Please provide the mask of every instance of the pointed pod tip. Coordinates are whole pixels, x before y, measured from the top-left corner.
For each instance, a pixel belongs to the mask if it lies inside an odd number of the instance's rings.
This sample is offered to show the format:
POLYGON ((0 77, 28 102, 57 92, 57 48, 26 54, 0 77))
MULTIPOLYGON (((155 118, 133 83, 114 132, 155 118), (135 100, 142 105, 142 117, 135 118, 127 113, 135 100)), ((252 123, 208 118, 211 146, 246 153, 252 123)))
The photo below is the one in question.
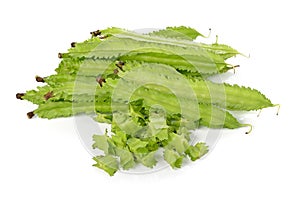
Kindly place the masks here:
POLYGON ((209 38, 211 36, 211 32, 212 30, 213 29, 209 28, 209 32, 207 36, 202 36, 205 38, 209 38))
POLYGON ((280 111, 281 106, 282 105, 278 104, 273 105, 278 108, 277 109, 276 115, 278 116, 280 111))
POLYGON ((239 65, 235 65, 227 64, 229 65, 228 69, 232 69, 234 74, 236 73, 236 68, 239 68, 241 66, 239 65))
POLYGON ((262 109, 260 109, 257 115, 257 117, 259 117, 262 111, 262 109))
POLYGON ((245 134, 250 134, 251 133, 253 128, 251 124, 242 124, 242 127, 249 127, 249 129, 246 133, 245 131, 245 134))

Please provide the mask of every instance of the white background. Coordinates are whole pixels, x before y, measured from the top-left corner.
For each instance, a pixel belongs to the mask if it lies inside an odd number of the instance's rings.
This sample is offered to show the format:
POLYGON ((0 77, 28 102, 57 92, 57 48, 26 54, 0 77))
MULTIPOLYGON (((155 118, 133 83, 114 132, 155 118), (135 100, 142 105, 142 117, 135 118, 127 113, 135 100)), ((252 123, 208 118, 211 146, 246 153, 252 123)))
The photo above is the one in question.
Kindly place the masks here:
POLYGON ((299 17, 299 8, 296 1, 289 0, 281 1, 218 1, 214 0, 208 1, 164 1, 160 0, 142 1, 55 1, 12 0, 0 2, 0 8, 1 95, 0 172, 0 199, 6 200, 15 199, 182 199, 279 199, 299 199, 300 172, 299 155, 300 151, 299 110, 299 66, 299 17), (32 104, 15 100, 15 94, 35 87, 34 75, 50 75, 58 64, 57 53, 66 51, 72 41, 81 41, 89 37, 89 32, 110 26, 115 26, 131 29, 164 27, 174 25, 184 25, 193 27, 205 33, 212 27, 213 34, 219 34, 219 43, 227 43, 247 54, 251 53, 251 58, 237 58, 234 64, 242 64, 235 75, 230 77, 227 81, 257 88, 264 93, 275 103, 281 103, 280 116, 276 116, 276 108, 264 109, 258 119, 255 112, 245 117, 245 121, 253 123, 254 129, 250 135, 243 134, 246 130, 225 131, 214 150, 205 159, 189 164, 178 170, 167 169, 153 174, 133 175, 118 173, 112 178, 103 172, 91 166, 93 162, 78 138, 72 119, 44 120, 38 119, 28 120, 25 114, 35 108, 32 104))

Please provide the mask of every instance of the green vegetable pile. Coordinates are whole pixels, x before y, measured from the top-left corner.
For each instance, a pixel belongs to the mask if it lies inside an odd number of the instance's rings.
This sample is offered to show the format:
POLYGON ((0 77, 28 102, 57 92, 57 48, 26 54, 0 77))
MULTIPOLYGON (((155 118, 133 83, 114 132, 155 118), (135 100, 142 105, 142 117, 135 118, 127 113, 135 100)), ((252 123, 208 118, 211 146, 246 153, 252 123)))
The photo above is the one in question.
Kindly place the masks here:
POLYGON ((198 37, 206 38, 194 29, 182 26, 179 27, 169 27, 165 29, 144 34, 113 27, 100 31, 91 32, 92 37, 84 42, 78 43, 73 42, 67 53, 59 53, 60 62, 55 74, 45 77, 36 76, 36 82, 44 82, 44 86, 15 95, 18 99, 27 100, 38 106, 35 111, 27 113, 28 118, 35 116, 50 119, 85 114, 94 118, 98 123, 111 123, 111 132, 93 136, 94 143, 92 147, 103 151, 103 154, 93 158, 96 162, 95 166, 102 169, 112 176, 121 168, 125 170, 133 168, 139 163, 151 169, 155 166, 160 155, 173 168, 180 168, 185 158, 189 158, 194 161, 200 158, 208 152, 208 147, 203 141, 191 145, 190 132, 202 126, 213 128, 226 128, 233 129, 248 126, 251 131, 251 125, 240 123, 229 111, 243 111, 258 110, 268 107, 277 106, 257 90, 246 87, 224 83, 213 83, 209 78, 238 67, 227 63, 227 59, 234 57, 241 53, 227 45, 217 43, 207 44, 194 41, 198 37))

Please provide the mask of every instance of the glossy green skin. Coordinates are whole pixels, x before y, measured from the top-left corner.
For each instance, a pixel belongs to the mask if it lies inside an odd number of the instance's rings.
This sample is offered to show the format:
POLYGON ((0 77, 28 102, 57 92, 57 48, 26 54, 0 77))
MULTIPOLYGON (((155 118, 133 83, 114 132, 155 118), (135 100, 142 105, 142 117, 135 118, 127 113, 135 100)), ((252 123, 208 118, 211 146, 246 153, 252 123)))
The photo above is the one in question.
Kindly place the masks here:
MULTIPOLYGON (((183 40, 179 37, 176 38, 182 40, 176 40, 168 38, 165 39, 162 37, 157 38, 139 34, 121 29, 116 28, 112 28, 102 32, 110 36, 104 40, 99 39, 95 37, 82 43, 78 43, 74 48, 69 49, 70 52, 62 54, 62 58, 72 58, 76 57, 81 58, 105 59, 116 60, 120 59, 126 61, 126 59, 133 60, 143 59, 144 62, 168 64, 171 63, 176 63, 181 62, 180 65, 170 65, 179 70, 183 70, 197 72, 202 75, 207 74, 213 74, 225 72, 233 68, 225 62, 226 59, 239 54, 240 53, 229 46, 215 43, 210 45, 206 44, 195 43, 190 41, 183 40), (134 56, 135 51, 138 51, 139 55, 134 56), (174 57, 166 61, 166 57, 174 57), (144 51, 143 55, 140 54, 144 51)), ((185 34, 190 30, 182 29, 185 34)), ((107 73, 102 73, 103 77, 107 77, 107 73)), ((192 31, 192 37, 194 37, 196 33, 192 31)))
MULTIPOLYGON (((108 97, 111 93, 117 83, 117 80, 111 80, 101 88, 95 83, 95 78, 99 75, 106 75, 108 79, 116 67, 114 61, 118 59, 117 55, 112 51, 116 52, 120 50, 120 43, 117 47, 117 42, 124 41, 124 38, 131 42, 127 45, 123 44, 123 50, 129 51, 125 48, 139 47, 144 42, 149 43, 152 48, 148 49, 144 49, 140 52, 130 51, 120 57, 127 62, 124 68, 126 72, 141 66, 147 66, 149 70, 144 75, 140 74, 141 77, 146 76, 152 73, 159 73, 166 77, 169 75, 158 70, 161 64, 167 64, 175 70, 178 70, 184 74, 184 70, 190 73, 197 71, 189 61, 194 59, 193 63, 201 62, 201 58, 194 56, 198 55, 199 51, 203 54, 203 50, 196 50, 200 45, 182 40, 165 40, 161 38, 155 39, 119 29, 112 28, 103 33, 111 36, 113 42, 108 42, 110 49, 104 45, 104 50, 112 57, 93 58, 92 56, 86 59, 84 52, 88 52, 100 46, 97 46, 105 41, 95 37, 82 43, 77 43, 75 47, 70 49, 68 58, 63 59, 56 71, 57 75, 48 76, 45 80, 50 86, 41 87, 38 91, 28 91, 23 98, 41 105, 35 112, 42 117, 51 118, 71 115, 70 106, 71 102, 78 103, 80 108, 85 103, 89 104, 95 102, 99 111, 104 110, 106 114, 109 110, 108 105, 102 102, 108 101, 108 97), (173 52, 183 53, 186 52, 186 59, 166 51, 174 47, 174 45, 179 45, 173 52), (44 97, 46 91, 54 93, 53 97, 46 101, 44 97), (57 112, 49 114, 48 110, 54 109, 56 104, 50 102, 59 102, 57 112), (156 47, 162 47, 156 42, 163 42, 165 47, 163 51, 158 51, 156 47), (192 50, 184 48, 193 46, 192 50), (59 111, 64 109, 63 105, 65 105, 65 112, 59 111), (100 103, 105 106, 100 107, 100 103)), ((190 84, 196 94, 202 114, 201 115, 203 125, 214 127, 219 127, 222 125, 213 125, 208 123, 212 115, 210 111, 212 106, 218 110, 218 112, 225 112, 229 123, 225 123, 224 127, 231 127, 229 122, 233 123, 232 128, 241 126, 237 122, 228 112, 222 111, 222 109, 237 110, 255 110, 267 107, 274 106, 267 98, 256 90, 237 86, 233 86, 226 84, 216 84, 197 78, 199 80, 190 81, 190 84)), ((164 104, 163 99, 167 99, 170 95, 170 91, 157 87, 150 88, 154 97, 152 101, 149 94, 149 88, 145 86, 139 90, 141 96, 150 97, 144 101, 153 103, 157 96, 157 102, 164 104)), ((218 44, 208 45, 201 44, 213 55, 220 56, 236 55, 238 52, 227 46, 218 44)), ((182 98, 187 94, 180 90, 180 85, 178 85, 179 97, 182 98)), ((120 78, 122 73, 119 74, 113 78, 120 78)), ((74 114, 82 111, 79 108, 74 114)), ((170 112, 179 111, 170 109, 170 112)), ((218 118, 217 114, 212 118, 218 118)), ((204 56, 208 54, 207 51, 204 56)))
POLYGON ((241 53, 226 45, 216 43, 212 44, 197 43, 192 41, 198 36, 205 37, 194 29, 186 27, 170 27, 166 29, 143 35, 117 28, 110 28, 102 31, 105 39, 94 37, 82 43, 77 43, 67 53, 59 54, 63 59, 56 70, 57 74, 43 78, 47 85, 34 90, 27 91, 25 95, 20 98, 30 101, 39 107, 33 112, 40 117, 49 119, 72 116, 80 114, 96 115, 95 120, 99 122, 112 124, 112 135, 93 135, 94 143, 93 147, 103 151, 105 155, 94 157, 96 162, 94 166, 104 170, 111 176, 121 167, 126 170, 134 167, 137 162, 151 168, 156 165, 155 153, 160 148, 164 149, 164 159, 173 168, 180 168, 184 158, 188 156, 193 161, 198 159, 208 152, 208 147, 203 143, 198 143, 194 146, 189 144, 191 130, 204 126, 212 128, 228 128, 232 129, 251 125, 240 123, 228 110, 248 111, 274 106, 269 99, 255 89, 226 84, 216 84, 205 79, 209 76, 225 72, 234 67, 225 62, 225 60, 241 53), (116 66, 116 61, 122 61, 126 64, 116 66))
MULTIPOLYGON (((219 84, 203 81, 191 81, 190 84, 194 91, 197 97, 200 111, 201 125, 217 128, 223 127, 230 128, 236 128, 244 126, 237 121, 229 112, 224 111, 218 107, 235 110, 251 110, 260 109, 266 107, 273 106, 270 101, 257 91, 249 88, 219 84), (223 102, 222 89, 226 98, 226 106, 223 102), (210 90, 216 93, 213 99, 210 90)), ((111 99, 109 99, 111 93, 118 84, 118 80, 109 80, 101 89, 97 84, 94 77, 77 77, 77 85, 81 86, 76 88, 74 95, 74 85, 75 75, 69 82, 65 82, 60 86, 55 87, 50 90, 54 92, 54 97, 49 99, 45 104, 41 104, 35 113, 42 117, 48 118, 65 117, 80 113, 91 113, 95 112, 106 113, 111 113, 111 99), (65 102, 59 102, 63 100, 65 102)), ((186 95, 184 91, 180 89, 180 83, 177 85, 176 81, 172 81, 175 86, 179 88, 177 97, 166 88, 155 85, 145 85, 137 90, 133 95, 131 100, 136 100, 143 96, 147 107, 149 107, 154 104, 159 104, 166 108, 171 113, 181 113, 180 106, 173 106, 178 104, 177 98, 184 98, 186 95)), ((152 73, 154 76, 159 66, 167 67, 163 65, 155 66, 151 65, 147 66, 144 65, 141 71, 137 71, 142 77, 152 73)), ((50 78, 47 80, 64 80, 66 75, 50 78)), ((167 72, 164 74, 162 68, 158 74, 163 78, 168 76, 167 72)), ((132 84, 138 84, 137 78, 134 82, 130 81, 125 84, 130 84, 126 87, 132 87, 132 84)), ((191 113, 194 112, 187 107, 184 109, 191 113)), ((41 90, 41 100, 45 91, 41 90)), ((37 98, 36 92, 32 97, 37 98)), ((188 102, 190 99, 184 99, 188 102)), ((167 70, 172 70, 177 73, 174 69, 167 70)), ((123 103, 127 102, 124 99, 123 103)))
MULTIPOLYGON (((237 85, 221 84, 217 84, 203 80, 194 80, 189 83, 196 93, 200 103, 205 103, 207 104, 212 103, 224 108, 232 110, 258 110, 266 107, 275 106, 266 97, 257 90, 238 86, 237 85), (223 94, 227 97, 225 102, 223 97, 218 94, 223 94), (216 94, 212 101, 211 98, 212 94, 216 94)), ((53 89, 55 93, 73 94, 74 92, 73 88, 76 83, 81 83, 77 84, 75 93, 94 93, 97 85, 95 79, 101 72, 106 71, 107 65, 111 65, 111 62, 106 60, 88 60, 80 62, 74 61, 75 65, 70 62, 70 66, 81 66, 80 70, 75 71, 69 70, 65 72, 60 71, 59 75, 54 75, 47 78, 45 80, 53 89)), ((160 73, 166 76, 169 74, 158 71, 159 66, 166 66, 152 63, 151 66, 147 63, 142 64, 133 62, 127 64, 123 67, 130 71, 140 66, 148 66, 148 73, 151 74, 160 73)), ((115 82, 109 81, 112 83, 104 84, 109 86, 114 87, 115 82)), ((147 76, 147 74, 140 74, 139 77, 147 76)), ((120 72, 116 78, 120 77, 121 73, 120 72)), ((31 96, 36 96, 35 91, 31 96)), ((45 92, 45 88, 41 91, 45 92)), ((27 95, 31 94, 30 91, 27 95)), ((186 94, 182 94, 183 97, 186 94)), ((179 90, 180 86, 178 86, 179 90)))

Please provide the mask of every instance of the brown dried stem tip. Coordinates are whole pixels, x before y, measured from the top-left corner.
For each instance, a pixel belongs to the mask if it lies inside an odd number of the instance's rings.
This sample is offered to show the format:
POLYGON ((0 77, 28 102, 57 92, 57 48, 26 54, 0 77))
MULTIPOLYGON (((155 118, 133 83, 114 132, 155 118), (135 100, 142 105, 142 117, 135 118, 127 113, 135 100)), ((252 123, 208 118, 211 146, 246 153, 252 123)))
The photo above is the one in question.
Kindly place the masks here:
POLYGON ((58 58, 61 58, 59 59, 63 58, 63 54, 62 53, 58 53, 58 58))
POLYGON ((43 80, 45 79, 39 76, 36 76, 35 78, 37 82, 41 82, 44 83, 45 81, 43 80))
POLYGON ((115 70, 114 68, 114 72, 113 70, 114 74, 118 74, 119 70, 116 68, 115 70))
POLYGON ((17 99, 23 100, 22 97, 26 94, 24 93, 17 93, 16 96, 17 99))
POLYGON ((96 78, 97 83, 99 83, 100 87, 102 87, 104 82, 105 84, 106 82, 107 81, 103 78, 99 76, 99 77, 96 78))
POLYGON ((94 37, 99 36, 97 35, 101 35, 101 31, 99 30, 94 31, 89 33, 94 37))
POLYGON ((116 65, 121 71, 125 71, 123 69, 123 67, 125 64, 126 63, 122 61, 118 61, 117 60, 116 65))
POLYGON ((51 98, 52 96, 53 98, 53 92, 51 91, 52 92, 48 92, 48 93, 44 95, 45 100, 47 100, 51 98))
POLYGON ((75 47, 76 46, 76 42, 72 42, 71 45, 71 47, 75 47))
POLYGON ((98 37, 101 39, 104 39, 108 37, 107 35, 103 35, 98 37))
POLYGON ((35 114, 34 114, 33 110, 32 112, 28 112, 27 115, 27 116, 29 119, 33 118, 35 114))

